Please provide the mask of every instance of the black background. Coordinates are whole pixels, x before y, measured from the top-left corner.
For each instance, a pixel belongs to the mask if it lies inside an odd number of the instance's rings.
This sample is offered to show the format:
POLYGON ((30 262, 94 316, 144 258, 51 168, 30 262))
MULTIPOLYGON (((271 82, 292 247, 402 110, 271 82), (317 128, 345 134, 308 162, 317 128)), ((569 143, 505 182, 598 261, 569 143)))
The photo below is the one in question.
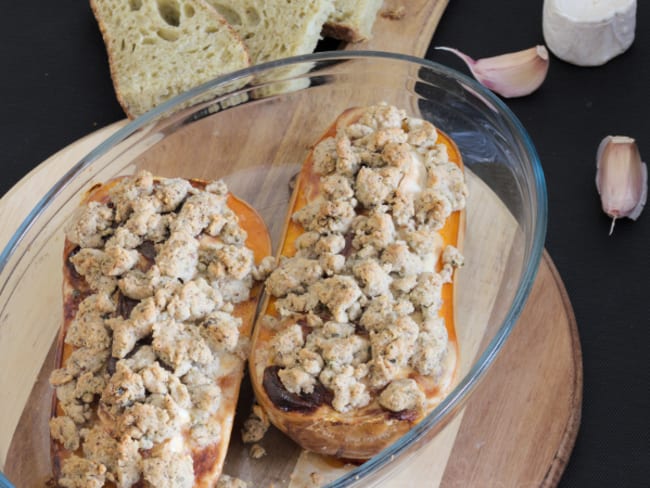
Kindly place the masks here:
MULTIPOLYGON (((531 96, 505 101, 526 127, 540 155, 548 184, 549 214, 546 246, 564 281, 575 312, 583 348, 584 386, 582 421, 575 447, 560 487, 650 487, 650 383, 649 379, 650 317, 650 209, 635 222, 626 219, 618 222, 613 236, 608 236, 610 220, 602 213, 594 182, 596 148, 605 135, 621 134, 636 138, 642 155, 650 160, 650 5, 642 0, 638 5, 636 39, 629 51, 599 68, 579 68, 552 57, 547 82, 531 96)), ((0 35, 0 196, 45 158, 90 132, 124 118, 114 95, 102 40, 87 2, 78 0, 36 1, 7 3, 0 35)), ((542 0, 450 0, 431 44, 453 46, 477 58, 528 48, 542 42, 542 0)), ((465 66, 451 54, 430 49, 426 57, 467 73, 465 66)))

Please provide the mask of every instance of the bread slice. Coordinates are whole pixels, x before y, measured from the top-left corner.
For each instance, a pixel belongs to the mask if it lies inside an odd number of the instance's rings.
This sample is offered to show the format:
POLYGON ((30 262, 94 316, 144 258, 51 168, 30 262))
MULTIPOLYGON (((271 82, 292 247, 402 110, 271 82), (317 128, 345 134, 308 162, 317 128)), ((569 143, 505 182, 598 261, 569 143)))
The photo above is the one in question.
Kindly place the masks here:
POLYGON ((205 0, 212 6, 236 29, 249 50, 253 64, 257 64, 278 59, 313 52, 320 37, 323 24, 334 11, 334 0, 268 0, 264 1, 248 0, 205 0))
POLYGON ((215 77, 250 65, 250 57, 244 44, 237 33, 222 16, 202 0, 89 0, 102 34, 108 54, 111 74, 118 100, 130 119, 144 113, 168 99, 215 77))
POLYGON ((330 16, 324 26, 323 33, 326 37, 331 37, 349 42, 359 42, 370 38, 372 33, 372 29, 379 10, 383 4, 383 0, 335 0, 335 10, 330 16))

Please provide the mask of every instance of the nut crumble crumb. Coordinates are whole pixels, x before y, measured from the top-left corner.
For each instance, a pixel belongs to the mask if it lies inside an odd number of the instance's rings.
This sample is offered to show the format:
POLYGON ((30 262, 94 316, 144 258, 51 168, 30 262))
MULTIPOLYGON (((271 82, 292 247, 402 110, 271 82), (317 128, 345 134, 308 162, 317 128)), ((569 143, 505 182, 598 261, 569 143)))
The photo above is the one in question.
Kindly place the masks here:
POLYGON ((380 15, 384 18, 391 20, 400 20, 405 16, 406 12, 406 7, 402 6, 392 8, 388 8, 381 11, 380 15))
POLYGON ((250 457, 257 460, 257 459, 261 459, 262 457, 266 456, 267 453, 265 449, 260 445, 256 443, 251 446, 249 451, 250 457))

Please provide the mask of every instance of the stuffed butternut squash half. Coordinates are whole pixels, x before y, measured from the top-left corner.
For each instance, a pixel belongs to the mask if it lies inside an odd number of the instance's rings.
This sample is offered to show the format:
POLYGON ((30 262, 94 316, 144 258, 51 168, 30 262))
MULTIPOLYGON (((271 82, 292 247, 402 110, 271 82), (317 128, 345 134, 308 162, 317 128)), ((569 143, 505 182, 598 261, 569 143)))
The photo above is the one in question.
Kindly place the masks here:
POLYGON ((411 117, 395 107, 383 104, 345 111, 313 147, 298 176, 276 267, 266 280, 266 297, 254 333, 248 366, 257 400, 274 424, 307 450, 352 459, 367 459, 396 440, 429 413, 444 397, 453 385, 458 354, 454 329, 453 288, 454 270, 464 262, 458 249, 462 239, 467 190, 460 154, 452 140, 427 121, 411 117))
POLYGON ((94 187, 66 229, 63 282, 64 322, 58 342, 57 368, 49 379, 56 390, 50 424, 54 474, 59 487, 206 487, 216 485, 227 449, 261 286, 254 280, 258 263, 272 251, 265 224, 252 208, 228 192, 224 182, 158 178, 144 172, 94 187))

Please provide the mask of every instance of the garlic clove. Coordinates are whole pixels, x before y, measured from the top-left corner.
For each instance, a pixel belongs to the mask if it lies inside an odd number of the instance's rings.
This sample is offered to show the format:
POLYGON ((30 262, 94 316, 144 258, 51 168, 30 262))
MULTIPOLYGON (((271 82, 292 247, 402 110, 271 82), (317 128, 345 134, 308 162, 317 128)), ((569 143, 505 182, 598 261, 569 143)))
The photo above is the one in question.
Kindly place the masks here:
POLYGON ((545 79, 549 68, 549 57, 547 49, 542 44, 525 50, 476 60, 456 49, 447 47, 436 47, 436 49, 452 52, 464 61, 476 79, 489 89, 506 98, 519 97, 527 95, 539 88, 545 79))
POLYGON ((612 234, 616 219, 626 217, 636 221, 642 211, 647 199, 647 169, 646 164, 642 162, 636 141, 632 138, 624 136, 607 136, 600 143, 597 153, 597 167, 596 182, 597 190, 600 195, 603 211, 613 219, 609 234, 612 234))
POLYGON ((635 35, 637 0, 544 0, 542 19, 543 33, 546 45, 560 59, 579 66, 599 66, 627 50, 633 42, 635 35))

